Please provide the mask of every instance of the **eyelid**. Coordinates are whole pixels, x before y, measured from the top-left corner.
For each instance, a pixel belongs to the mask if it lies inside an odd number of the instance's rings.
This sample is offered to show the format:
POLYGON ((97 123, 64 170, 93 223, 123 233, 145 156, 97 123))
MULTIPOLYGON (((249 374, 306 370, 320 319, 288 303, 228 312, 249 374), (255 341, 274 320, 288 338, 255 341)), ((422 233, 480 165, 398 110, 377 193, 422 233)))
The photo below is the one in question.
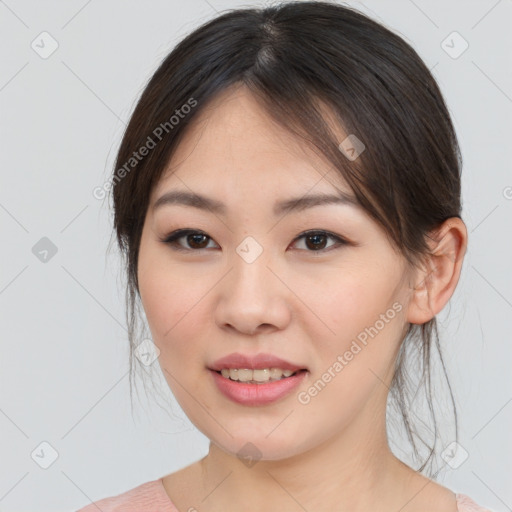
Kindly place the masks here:
MULTIPOLYGON (((192 249, 180 246, 177 242, 180 239, 190 234, 205 235, 210 240, 214 240, 207 233, 199 229, 183 228, 174 231, 160 239, 161 242, 172 246, 172 250, 184 252, 202 252, 208 248, 192 249)), ((350 245, 353 243, 341 236, 321 228, 307 230, 298 235, 292 242, 292 244, 303 238, 307 237, 308 235, 319 234, 323 235, 336 241, 336 243, 329 247, 324 249, 320 249, 316 251, 312 250, 300 249, 303 251, 313 254, 313 255, 318 254, 320 255, 330 251, 332 249, 336 249, 346 245, 350 245)))

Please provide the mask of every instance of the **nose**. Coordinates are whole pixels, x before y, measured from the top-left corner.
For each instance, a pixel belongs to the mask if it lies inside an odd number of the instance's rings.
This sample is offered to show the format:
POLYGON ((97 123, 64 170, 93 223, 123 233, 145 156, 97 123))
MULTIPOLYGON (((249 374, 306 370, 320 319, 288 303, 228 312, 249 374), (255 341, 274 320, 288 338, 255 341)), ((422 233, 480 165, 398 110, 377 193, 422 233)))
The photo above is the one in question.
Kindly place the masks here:
POLYGON ((248 262, 236 254, 232 259, 232 268, 219 284, 217 289, 219 295, 216 302, 215 319, 217 325, 222 329, 234 330, 240 333, 251 335, 285 329, 291 320, 290 299, 292 292, 278 276, 279 273, 272 269, 272 262, 265 256, 265 251, 254 261, 248 262))

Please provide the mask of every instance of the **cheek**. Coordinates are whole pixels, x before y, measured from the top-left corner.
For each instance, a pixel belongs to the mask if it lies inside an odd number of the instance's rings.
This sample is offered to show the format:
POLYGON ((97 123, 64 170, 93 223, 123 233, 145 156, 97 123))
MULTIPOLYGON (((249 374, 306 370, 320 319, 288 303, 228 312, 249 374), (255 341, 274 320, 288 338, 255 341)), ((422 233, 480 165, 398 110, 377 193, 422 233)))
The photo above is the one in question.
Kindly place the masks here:
POLYGON ((138 276, 140 295, 145 314, 153 337, 153 341, 161 350, 171 339, 182 338, 179 334, 197 299, 197 293, 195 281, 186 277, 181 269, 174 268, 162 257, 161 250, 146 246, 142 246, 140 251, 138 276))
POLYGON ((182 340, 193 326, 191 319, 199 306, 198 299, 201 295, 197 286, 193 286, 190 281, 186 284, 180 279, 167 277, 163 272, 155 271, 150 275, 146 275, 144 279, 140 281, 141 298, 148 322, 156 343, 166 345, 176 340, 182 340))
POLYGON ((367 270, 359 273, 354 273, 332 280, 327 290, 317 295, 315 299, 318 305, 318 310, 322 312, 335 335, 344 337, 357 335, 359 331, 372 324, 391 307, 394 300, 392 292, 393 284, 392 276, 385 277, 381 274, 372 272, 367 270))
POLYGON ((321 348, 318 344, 317 349, 323 352, 321 356, 324 363, 329 361, 334 362, 337 356, 350 351, 346 356, 350 361, 349 366, 364 366, 367 374, 369 365, 377 372, 384 371, 392 359, 398 344, 404 323, 403 308, 397 286, 400 278, 398 266, 391 264, 384 271, 382 262, 361 261, 358 266, 343 274, 338 270, 338 277, 332 279, 324 291, 313 296, 311 309, 317 310, 323 323, 329 327, 328 331, 323 327, 322 332, 327 333, 320 337, 326 341, 321 348))

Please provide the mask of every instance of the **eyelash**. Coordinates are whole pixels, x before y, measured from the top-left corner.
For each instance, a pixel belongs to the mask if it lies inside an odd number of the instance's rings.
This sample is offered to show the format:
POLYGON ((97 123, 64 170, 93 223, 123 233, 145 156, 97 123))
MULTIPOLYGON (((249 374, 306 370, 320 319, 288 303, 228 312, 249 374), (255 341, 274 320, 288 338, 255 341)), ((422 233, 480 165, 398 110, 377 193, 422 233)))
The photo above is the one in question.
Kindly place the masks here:
MULTIPOLYGON (((182 229, 172 232, 160 241, 171 246, 172 250, 183 252, 197 252, 207 250, 206 248, 195 249, 182 247, 178 243, 178 241, 188 235, 192 234, 203 235, 212 240, 214 240, 204 232, 199 230, 187 229, 182 229)), ((308 236, 317 235, 324 235, 336 241, 337 243, 327 248, 315 250, 302 249, 313 254, 314 255, 318 253, 322 254, 329 251, 350 244, 347 240, 333 233, 323 230, 309 230, 304 232, 293 240, 293 243, 308 236)))

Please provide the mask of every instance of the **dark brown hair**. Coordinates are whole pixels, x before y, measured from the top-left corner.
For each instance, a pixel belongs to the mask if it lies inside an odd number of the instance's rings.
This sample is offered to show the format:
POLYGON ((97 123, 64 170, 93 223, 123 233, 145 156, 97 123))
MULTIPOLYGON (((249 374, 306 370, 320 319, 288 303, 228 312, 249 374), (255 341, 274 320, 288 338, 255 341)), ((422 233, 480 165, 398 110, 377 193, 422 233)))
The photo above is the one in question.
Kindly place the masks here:
MULTIPOLYGON (((317 1, 293 1, 268 7, 229 10, 202 25, 181 41, 160 65, 145 88, 133 112, 120 146, 111 185, 114 205, 114 226, 126 273, 127 322, 129 330, 131 376, 133 368, 133 350, 141 340, 135 331, 140 307, 137 276, 137 262, 142 230, 151 193, 187 128, 215 95, 231 86, 246 85, 274 120, 323 154, 351 188, 359 203, 382 228, 395 248, 414 266, 430 253, 426 238, 449 217, 461 217, 460 180, 462 160, 454 128, 440 90, 429 70, 412 47, 392 31, 354 9, 333 3, 317 1), (353 134, 365 144, 365 150, 354 160, 346 157, 324 114, 328 111, 347 134, 353 134)), ((420 442, 430 450, 419 471, 423 471, 435 452, 438 430, 432 402, 431 361, 434 340, 448 385, 455 424, 455 440, 458 435, 456 407, 441 353, 436 317, 422 325, 409 324, 396 361, 396 369, 389 395, 398 405, 408 437, 417 455, 409 394, 426 382, 426 400, 434 423, 431 444, 420 437, 420 442), (409 349, 419 354, 420 372, 412 371, 405 362, 409 349), (421 375, 421 382, 414 384, 412 376, 421 375)))

